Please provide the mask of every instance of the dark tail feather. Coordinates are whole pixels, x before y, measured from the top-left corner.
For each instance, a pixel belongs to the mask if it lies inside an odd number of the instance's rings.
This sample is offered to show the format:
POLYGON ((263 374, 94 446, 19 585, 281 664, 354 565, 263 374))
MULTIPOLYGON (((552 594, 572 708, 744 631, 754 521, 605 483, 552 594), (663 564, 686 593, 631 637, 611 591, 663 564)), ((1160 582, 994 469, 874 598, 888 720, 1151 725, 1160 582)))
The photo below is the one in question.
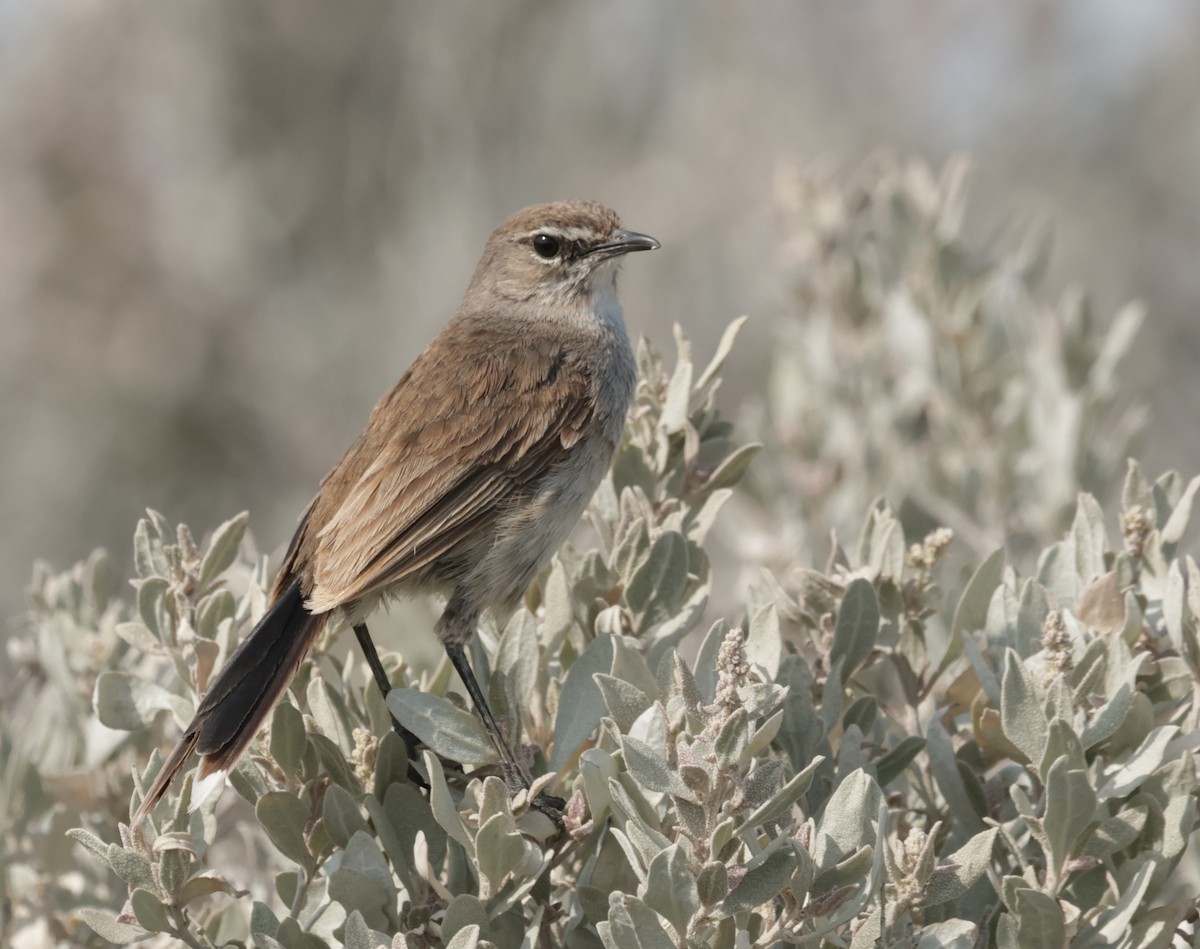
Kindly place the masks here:
POLYGON ((312 614, 305 608, 298 579, 278 597, 269 610, 229 659, 210 686, 185 734, 161 770, 134 818, 134 825, 138 824, 162 796, 193 750, 203 756, 198 779, 229 770, 234 765, 256 734, 263 721, 286 689, 308 649, 325 624, 328 613, 312 614))

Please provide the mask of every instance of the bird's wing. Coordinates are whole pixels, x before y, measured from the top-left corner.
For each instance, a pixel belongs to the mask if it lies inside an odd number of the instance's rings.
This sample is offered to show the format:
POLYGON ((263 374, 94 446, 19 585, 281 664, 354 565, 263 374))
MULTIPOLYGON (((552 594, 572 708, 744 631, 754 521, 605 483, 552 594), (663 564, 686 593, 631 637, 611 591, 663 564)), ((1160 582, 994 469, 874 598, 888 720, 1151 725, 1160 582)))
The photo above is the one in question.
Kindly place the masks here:
POLYGON ((596 411, 594 379, 560 343, 496 330, 486 325, 450 324, 375 409, 365 433, 329 475, 309 511, 298 553, 313 570, 308 608, 318 612, 344 605, 411 575, 492 522, 505 505, 551 468, 578 440, 596 411), (482 354, 474 366, 463 364, 462 352, 482 354))

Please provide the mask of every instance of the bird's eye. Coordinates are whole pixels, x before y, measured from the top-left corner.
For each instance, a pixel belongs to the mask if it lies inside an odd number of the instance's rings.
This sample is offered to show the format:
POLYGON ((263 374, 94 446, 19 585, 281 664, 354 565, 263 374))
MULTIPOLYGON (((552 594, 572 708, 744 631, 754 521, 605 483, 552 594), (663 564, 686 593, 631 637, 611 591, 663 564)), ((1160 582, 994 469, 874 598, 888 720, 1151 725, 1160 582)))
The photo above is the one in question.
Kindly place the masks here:
POLYGON ((558 239, 548 234, 540 233, 534 236, 532 243, 534 249, 537 254, 544 259, 550 259, 558 255, 560 248, 560 243, 558 239))

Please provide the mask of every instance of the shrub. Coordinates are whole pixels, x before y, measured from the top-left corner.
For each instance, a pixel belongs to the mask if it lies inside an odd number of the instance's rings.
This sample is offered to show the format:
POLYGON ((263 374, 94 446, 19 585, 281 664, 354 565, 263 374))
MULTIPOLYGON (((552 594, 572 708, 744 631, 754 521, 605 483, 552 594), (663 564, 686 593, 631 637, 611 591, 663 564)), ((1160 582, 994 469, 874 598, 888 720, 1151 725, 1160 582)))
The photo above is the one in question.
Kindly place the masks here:
POLYGON ((1130 461, 1119 498, 1120 531, 1110 540, 1101 504, 1079 485, 1107 491, 1133 423, 1122 411, 1114 370, 1137 317, 1121 316, 1099 344, 1073 304, 1053 311, 1033 302, 1034 257, 969 254, 958 236, 960 177, 884 163, 847 188, 809 182, 790 205, 800 258, 798 316, 782 318, 769 402, 748 413, 742 437, 713 400, 739 321, 700 373, 681 333, 673 368, 643 343, 638 396, 612 475, 591 503, 589 539, 561 551, 502 630, 483 630, 473 655, 499 720, 567 803, 564 836, 520 794, 510 798, 481 727, 452 691, 448 664, 421 672, 385 655, 395 689, 384 704, 359 661, 324 637, 232 779, 234 793, 190 811, 190 775, 133 831, 125 824, 211 674, 261 612, 271 572, 237 516, 200 543, 152 511, 135 532, 135 596, 116 598, 102 553, 64 574, 35 570, 31 625, 9 645, 17 673, 0 722, 4 756, 3 895, 13 940, 275 946, 633 947, 785 945, 1166 945, 1195 907, 1179 867, 1194 873, 1196 685, 1200 677, 1200 567, 1179 549, 1200 479, 1148 478, 1130 461), (747 564, 750 537, 768 565, 733 622, 709 616, 714 574, 747 564), (428 795, 409 782, 403 743, 389 730, 388 709, 424 740, 428 795), (814 537, 855 513, 858 538, 813 570, 814 537), (748 469, 753 482, 720 521, 736 556, 716 555, 713 527, 748 469), (896 352, 897 336, 921 345, 896 352))

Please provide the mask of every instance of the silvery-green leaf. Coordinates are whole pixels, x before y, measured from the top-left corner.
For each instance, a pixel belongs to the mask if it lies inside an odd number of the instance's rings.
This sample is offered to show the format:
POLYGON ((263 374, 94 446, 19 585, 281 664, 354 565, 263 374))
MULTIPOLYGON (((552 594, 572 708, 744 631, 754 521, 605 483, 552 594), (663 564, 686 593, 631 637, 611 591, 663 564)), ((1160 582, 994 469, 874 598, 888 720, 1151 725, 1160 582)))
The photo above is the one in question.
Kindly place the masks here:
POLYGON ((864 844, 847 856, 831 866, 824 866, 816 874, 811 887, 812 896, 819 898, 844 887, 862 887, 865 879, 871 874, 877 855, 875 848, 870 844, 864 844))
POLYGON ((745 708, 738 708, 724 720, 714 742, 718 768, 728 769, 737 764, 748 744, 749 736, 749 724, 745 708))
POLYGON ((101 723, 110 728, 121 730, 135 730, 151 723, 159 711, 170 710, 178 722, 185 723, 189 720, 192 710, 190 703, 185 699, 168 691, 155 683, 138 678, 128 673, 115 671, 101 672, 94 686, 93 703, 101 723))
POLYGON ((610 894, 610 902, 608 920, 596 926, 606 949, 675 949, 675 943, 664 929, 658 914, 642 901, 629 894, 615 892, 610 894))
POLYGON ((370 827, 362 816, 358 806, 348 792, 337 784, 331 784, 326 791, 323 803, 323 819, 326 832, 337 847, 344 849, 356 832, 370 833, 370 827))
POLYGON ((580 754, 578 769, 584 783, 584 791, 593 821, 601 822, 607 814, 611 800, 608 788, 609 779, 614 778, 618 772, 616 762, 612 760, 612 755, 598 748, 590 748, 580 754))
POLYGON ((624 530, 619 532, 615 539, 615 545, 610 560, 611 569, 627 583, 631 580, 634 574, 648 559, 651 546, 648 518, 636 517, 627 524, 624 530))
POLYGON ((932 923, 920 927, 916 949, 974 949, 978 936, 978 928, 976 924, 963 919, 956 918, 932 923))
POLYGON ((162 649, 159 641, 142 622, 125 622, 116 624, 115 629, 116 634, 124 641, 136 649, 142 652, 154 653, 162 649))
POLYGON ((1200 476, 1196 476, 1190 481, 1161 531, 1161 537, 1164 544, 1169 545, 1177 544, 1182 537, 1190 520, 1194 499, 1197 491, 1200 487, 1200 476))
POLYGON ((1061 718, 1055 717, 1050 722, 1047 732, 1046 743, 1042 758, 1038 764, 1038 774, 1045 777, 1056 761, 1063 759, 1070 769, 1085 770, 1087 766, 1084 757, 1082 744, 1070 726, 1061 718))
POLYGON ((1080 739, 1085 750, 1094 747, 1112 736, 1124 721, 1132 705, 1134 692, 1127 683, 1121 686, 1104 705, 1094 712, 1084 729, 1080 739))
POLYGON ((694 794, 683 782, 676 771, 671 768, 661 754, 656 754, 654 748, 642 741, 630 735, 623 735, 621 741, 623 754, 628 771, 642 788, 653 791, 671 794, 695 802, 694 794))
POLYGON ((737 335, 749 317, 744 315, 732 321, 724 330, 711 360, 696 381, 695 388, 696 393, 702 393, 707 386, 715 380, 731 350, 737 335))
POLYGON ((143 579, 151 577, 166 577, 169 568, 162 550, 162 538, 147 519, 140 519, 135 530, 134 540, 135 566, 138 576, 143 579))
POLYGON ((1024 664, 1014 650, 1008 648, 1005 653, 1005 666, 1002 681, 1001 724, 1005 737, 1019 749, 1033 762, 1040 762, 1045 747, 1047 722, 1034 681, 1024 664))
POLYGON ((511 736, 519 735, 523 711, 531 705, 530 698, 536 689, 540 656, 536 627, 527 611, 520 609, 509 622, 498 644, 488 685, 488 692, 493 712, 505 726, 511 736))
POLYGON ((302 759, 307 745, 307 736, 302 714, 288 701, 284 699, 274 709, 270 731, 270 755, 288 777, 299 777, 302 759))
POLYGON ((849 775, 840 783, 824 806, 812 852, 818 867, 826 867, 857 851, 863 844, 873 842, 875 833, 870 824, 876 815, 882 794, 876 782, 863 771, 859 770, 849 775))
POLYGON ((481 825, 476 836, 476 848, 480 870, 490 883, 493 893, 499 888, 505 876, 521 864, 526 856, 526 842, 517 830, 515 822, 511 816, 503 813, 495 813, 481 825))
POLYGON ((1102 801, 1126 796, 1136 790, 1162 762, 1165 755, 1167 746, 1179 731, 1177 725, 1155 727, 1145 738, 1139 747, 1118 767, 1111 771, 1109 778, 1099 790, 1098 797, 1102 801))
POLYGON ((554 746, 550 761, 550 770, 561 771, 597 727, 606 710, 603 697, 593 678, 594 673, 610 674, 612 668, 614 648, 612 637, 600 636, 593 640, 569 668, 559 698, 555 724, 554 746))
POLYGON ((139 615, 149 630, 160 639, 165 639, 167 634, 161 621, 160 605, 170 586, 166 578, 151 576, 138 583, 137 602, 139 615))
POLYGON ((775 898, 788 884, 796 864, 796 858, 791 847, 776 847, 763 861, 750 866, 743 878, 722 903, 721 912, 727 916, 754 909, 775 898))
POLYGON ((843 727, 855 726, 865 735, 874 725, 878 712, 878 705, 874 697, 870 695, 865 695, 855 700, 844 713, 842 719, 843 727))
POLYGON ((622 732, 628 732, 634 721, 652 704, 650 699, 643 691, 627 681, 602 673, 594 673, 594 679, 602 695, 609 714, 622 732))
POLYGON ((214 533, 202 561, 199 574, 200 587, 206 586, 232 565, 235 559, 249 519, 249 512, 244 511, 219 526, 214 533))
POLYGON ((1036 946, 1057 947, 1066 945, 1065 934, 1065 921, 1060 907, 1054 898, 1042 892, 1029 888, 1022 888, 1015 891, 1015 914, 1017 918, 1021 946, 1036 946))
POLYGON ((107 864, 108 860, 108 845, 93 833, 83 828, 73 828, 66 831, 66 835, 81 845, 95 857, 103 861, 107 864))
POLYGON ((694 680, 706 702, 711 702, 715 695, 717 678, 716 661, 720 647, 730 629, 729 623, 723 619, 718 619, 705 636, 696 657, 694 668, 694 680))
POLYGON ((396 890, 390 868, 372 835, 364 830, 354 834, 341 855, 342 859, 329 878, 329 897, 342 904, 348 912, 358 910, 371 928, 383 931, 390 928, 389 918, 393 912, 396 896, 396 890))
POLYGON ((712 472, 705 481, 701 490, 702 493, 714 492, 718 490, 731 488, 742 480, 751 463, 763 446, 758 443, 748 443, 737 448, 724 459, 712 472))
POLYGON ((195 613, 195 631, 199 637, 209 640, 216 639, 222 621, 235 617, 238 602, 232 593, 223 587, 204 596, 197 605, 195 613))
POLYGON ((263 903, 256 900, 252 904, 249 922, 249 928, 251 936, 265 936, 273 938, 278 930, 280 924, 278 919, 270 908, 263 903))
POLYGON ((474 857, 474 841, 468 832, 450 792, 440 763, 432 751, 424 750, 423 757, 429 778, 429 801, 434 818, 449 836, 461 844, 469 856, 474 857))
POLYGON ((134 888, 130 894, 129 900, 135 916, 142 927, 151 932, 168 932, 172 928, 162 901, 153 893, 143 888, 134 888))
POLYGON ((766 681, 773 681, 777 676, 782 654, 782 640, 778 613, 773 602, 765 603, 754 615, 744 641, 744 647, 747 660, 761 669, 766 681))
POLYGON ((311 816, 308 807, 290 792, 274 791, 260 795, 255 806, 256 817, 277 849, 287 858, 310 870, 315 866, 315 861, 307 846, 304 836, 304 832, 311 816))
POLYGON ((333 742, 338 748, 347 750, 353 747, 352 730, 344 706, 323 678, 315 675, 309 682, 305 693, 309 710, 323 734, 333 742))
POLYGON ((1054 762, 1045 778, 1046 800, 1044 823, 1051 851, 1049 859, 1056 871, 1063 867, 1083 832, 1093 821, 1097 803, 1096 796, 1085 770, 1069 770, 1069 763, 1065 757, 1054 762))
POLYGON ((367 924, 362 913, 358 910, 353 910, 347 917, 342 939, 344 949, 375 949, 391 945, 386 940, 378 937, 367 924))
POLYGON ((967 584, 956 608, 951 626, 948 648, 939 665, 935 675, 939 675, 961 654, 962 640, 960 634, 963 630, 972 631, 985 628, 988 610, 994 589, 1000 584, 1005 564, 1004 548, 1000 547, 991 554, 976 570, 967 584))
POLYGON ((925 747, 926 739, 916 736, 907 736, 897 746, 883 756, 876 764, 876 772, 878 783, 885 788, 903 772, 925 747))
POLYGON ((678 933, 686 933, 689 920, 698 908, 700 903, 696 880, 689 870, 686 855, 678 844, 674 844, 657 854, 650 864, 643 898, 647 905, 669 921, 678 933))
POLYGON ((193 900, 219 893, 239 897, 247 895, 246 891, 238 890, 226 880, 212 871, 206 871, 189 877, 177 891, 175 902, 177 906, 185 906, 193 900))
POLYGON ((1148 809, 1144 806, 1125 808, 1118 814, 1103 821, 1100 825, 1088 838, 1082 851, 1082 856, 1100 859, 1108 857, 1126 848, 1137 839, 1147 821, 1148 809))
POLYGON ((613 663, 611 671, 612 675, 633 685, 654 701, 660 698, 657 682, 641 652, 629 637, 622 636, 616 638, 613 643, 614 651, 613 663))
POLYGON ((1137 911, 1150 884, 1155 867, 1152 862, 1148 861, 1139 868, 1136 875, 1129 885, 1121 890, 1120 897, 1114 906, 1100 915, 1097 921, 1099 925, 1099 934, 1109 945, 1115 945, 1127 931, 1129 924, 1137 911))
POLYGON ((924 905, 931 906, 960 897, 982 877, 989 865, 998 829, 994 828, 975 834, 968 842, 945 859, 945 865, 935 869, 924 891, 924 905))
MULTIPOLYGON (((1087 584, 1105 572, 1104 555, 1107 548, 1107 538, 1102 510, 1094 497, 1087 493, 1079 493, 1075 517, 1071 530, 1075 546, 1075 565, 1078 578, 1082 584, 1087 584)), ((1058 604, 1066 607, 1072 604, 1058 604)))
POLYGON ((625 599, 634 615, 636 631, 642 632, 672 616, 678 605, 687 583, 688 567, 687 541, 680 533, 666 529, 655 539, 645 562, 635 570, 625 590, 625 599))
POLYGON ((354 770, 348 763, 345 751, 324 735, 313 733, 308 736, 309 747, 333 782, 341 786, 356 797, 362 794, 363 788, 354 770))
POLYGON ((491 764, 498 760, 495 748, 482 725, 474 716, 444 698, 413 688, 400 688, 391 690, 387 698, 388 707, 402 725, 418 737, 429 749, 451 760, 470 765, 491 764))
POLYGON ((543 618, 541 626, 542 642, 550 655, 556 654, 575 624, 571 586, 566 570, 561 561, 556 559, 553 563, 547 580, 543 602, 543 618))
POLYGON ((1121 494, 1121 510, 1126 513, 1136 506, 1141 507, 1148 515, 1153 511, 1154 505, 1151 486, 1145 477, 1137 460, 1130 458, 1127 461, 1127 471, 1121 494))
POLYGON ((1017 618, 1015 649, 1022 658, 1027 658, 1041 649, 1042 629, 1050 609, 1047 593, 1044 587, 1034 579, 1030 578, 1021 587, 1017 618))
POLYGON ((841 680, 843 685, 861 662, 867 658, 874 646, 878 635, 880 618, 878 602, 872 584, 865 579, 857 578, 850 583, 845 592, 837 616, 830 655, 831 663, 842 659, 841 680))
POLYGON ((709 861, 701 869, 696 882, 698 896, 704 906, 710 908, 718 903, 728 895, 728 886, 727 871, 725 865, 718 861, 709 861))
POLYGON ((446 949, 477 949, 480 941, 480 927, 476 924, 470 924, 458 930, 446 945, 446 949))
POLYGON ((139 927, 119 922, 105 911, 89 907, 83 907, 74 912, 97 935, 111 943, 121 945, 128 945, 142 940, 151 934, 139 927))
POLYGON ((937 718, 930 720, 926 735, 927 743, 926 748, 935 780, 940 791, 956 820, 951 829, 952 836, 962 841, 968 834, 975 834, 984 830, 984 825, 969 796, 963 781, 950 737, 937 718))
POLYGON ((661 430, 669 434, 679 433, 687 422, 693 372, 690 344, 683 336, 677 323, 674 328, 678 353, 677 362, 667 389, 660 417, 659 426, 661 430))
POLYGON ((149 861, 140 853, 124 849, 115 843, 109 843, 106 860, 117 876, 132 887, 141 887, 152 890, 157 890, 157 885, 149 861))

